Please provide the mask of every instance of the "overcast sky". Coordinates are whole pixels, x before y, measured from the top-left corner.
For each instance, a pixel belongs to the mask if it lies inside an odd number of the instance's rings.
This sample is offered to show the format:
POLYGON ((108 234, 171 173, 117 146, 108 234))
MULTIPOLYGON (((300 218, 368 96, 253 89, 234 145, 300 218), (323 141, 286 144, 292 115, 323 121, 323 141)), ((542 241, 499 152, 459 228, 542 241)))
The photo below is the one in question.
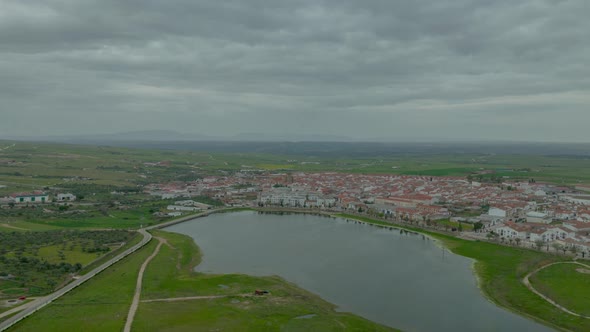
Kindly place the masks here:
POLYGON ((590 0, 301 0, 183 0, 138 1, 107 0, 0 0, 0 135, 55 135, 120 132, 159 129, 228 137, 241 133, 338 135, 362 139, 421 140, 467 140, 590 141, 590 0))

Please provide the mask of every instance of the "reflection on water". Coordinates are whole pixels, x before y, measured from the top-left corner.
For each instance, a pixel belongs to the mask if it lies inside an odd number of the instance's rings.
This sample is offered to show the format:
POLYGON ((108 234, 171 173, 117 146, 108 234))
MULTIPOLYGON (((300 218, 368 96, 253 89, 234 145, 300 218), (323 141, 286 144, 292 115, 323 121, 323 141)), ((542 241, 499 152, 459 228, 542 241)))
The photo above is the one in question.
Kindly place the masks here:
POLYGON ((387 227, 379 227, 346 219, 298 214, 260 214, 255 212, 220 213, 170 227, 166 229, 193 237, 203 252, 203 263, 196 268, 200 271, 215 273, 243 273, 253 275, 278 275, 308 290, 337 305, 339 310, 352 312, 372 320, 407 331, 552 331, 546 327, 502 309, 487 301, 478 290, 471 268, 472 260, 451 253, 426 236, 414 232, 387 227))

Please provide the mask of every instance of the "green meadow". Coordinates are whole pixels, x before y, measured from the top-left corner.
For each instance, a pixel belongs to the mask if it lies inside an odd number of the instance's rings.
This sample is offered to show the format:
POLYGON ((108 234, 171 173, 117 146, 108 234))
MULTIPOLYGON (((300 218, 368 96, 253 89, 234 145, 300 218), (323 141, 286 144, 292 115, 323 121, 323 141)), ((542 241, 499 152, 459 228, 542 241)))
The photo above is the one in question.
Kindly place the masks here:
MULTIPOLYGON (((207 174, 221 174, 244 169, 268 171, 302 171, 311 172, 330 171, 371 174, 390 174, 464 177, 475 172, 490 171, 498 178, 527 180, 534 177, 537 181, 547 181, 572 185, 582 183, 590 184, 590 170, 587 159, 574 156, 499 154, 411 154, 363 156, 306 156, 250 152, 238 153, 212 153, 201 151, 184 151, 128 148, 105 146, 87 146, 68 144, 16 142, 0 141, 0 146, 16 145, 0 152, 0 186, 0 195, 54 186, 79 190, 81 186, 94 186, 94 195, 85 195, 85 200, 94 201, 104 198, 104 193, 123 188, 130 189, 142 184, 176 180, 192 180, 207 174), (167 162, 166 166, 152 166, 150 163, 167 162)), ((490 178, 492 174, 483 174, 480 179, 490 178)), ((475 175, 476 180, 481 175, 475 175)))
POLYGON ((588 267, 575 264, 557 264, 541 270, 530 277, 530 281, 534 288, 564 307, 574 312, 585 316, 590 317, 590 263, 588 267))
POLYGON ((138 237, 134 232, 120 231, 87 231, 54 230, 42 232, 0 232, 0 276, 5 277, 0 280, 0 300, 11 299, 21 296, 37 296, 49 293, 71 281, 71 275, 85 273, 86 268, 104 260, 103 256, 110 257, 125 248, 131 243, 135 243, 138 237))

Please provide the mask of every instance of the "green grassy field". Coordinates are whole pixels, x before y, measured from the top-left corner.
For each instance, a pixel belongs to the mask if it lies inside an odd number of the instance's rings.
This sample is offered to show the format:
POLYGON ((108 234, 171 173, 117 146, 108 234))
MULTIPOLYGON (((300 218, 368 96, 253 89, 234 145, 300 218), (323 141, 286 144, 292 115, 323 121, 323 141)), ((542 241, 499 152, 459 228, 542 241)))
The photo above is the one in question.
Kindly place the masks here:
MULTIPOLYGON (((220 174, 243 169, 272 171, 282 170, 314 172, 321 171, 332 171, 358 173, 447 176, 466 176, 471 173, 486 170, 495 172, 494 176, 525 180, 532 178, 542 181, 567 184, 590 183, 590 168, 588 159, 569 156, 471 154, 379 155, 371 157, 354 157, 336 156, 326 157, 256 153, 215 153, 188 151, 156 150, 98 146, 86 146, 65 144, 14 142, 0 141, 0 146, 16 145, 0 152, 0 160, 11 162, 0 162, 0 185, 7 186, 0 189, 0 195, 21 191, 27 191, 52 186, 79 189, 83 185, 92 186, 100 192, 84 196, 89 200, 100 198, 103 192, 108 193, 114 188, 132 188, 139 184, 176 180, 187 181, 208 174, 220 174), (170 162, 169 166, 162 167, 145 165, 162 161, 170 162)), ((484 179, 492 175, 481 175, 484 179)))
POLYGON ((102 254, 83 252, 78 244, 70 250, 69 247, 70 243, 66 243, 66 249, 62 251, 60 245, 56 245, 46 246, 39 249, 38 254, 40 258, 45 260, 50 263, 58 263, 64 261, 72 263, 79 263, 83 265, 86 265, 91 262, 98 258, 102 254), (58 254, 61 250, 65 258, 62 260, 58 254))
POLYGON ((122 246, 113 250, 93 261, 89 264, 84 266, 77 274, 83 275, 91 271, 95 268, 101 265, 113 257, 117 256, 117 255, 138 243, 142 240, 142 236, 137 233, 126 243, 122 246))
POLYGON ((9 299, 21 296, 44 295, 72 280, 70 275, 82 273, 82 268, 98 260, 107 253, 111 255, 119 251, 122 242, 128 244, 134 242, 137 234, 125 231, 78 231, 65 230, 61 231, 0 233, 0 276, 7 277, 0 280, 0 299, 9 299))
MULTIPOLYGON (((568 260, 566 258, 522 248, 503 246, 487 242, 469 241, 411 227, 401 227, 403 228, 429 235, 441 241, 454 253, 467 257, 475 259, 475 270, 479 280, 479 285, 485 295, 496 304, 537 320, 553 327, 582 332, 590 330, 590 320, 570 315, 556 308, 526 288, 522 282, 522 277, 539 267, 552 262, 568 260)), ((368 218, 351 215, 339 215, 346 218, 361 220, 367 222, 392 226, 389 224, 368 218)), ((587 293, 581 292, 573 295, 576 301, 587 301, 587 293)))
MULTIPOLYGON (((187 236, 159 231, 155 235, 165 238, 172 247, 164 246, 145 272, 142 299, 166 297, 208 295, 229 295, 219 299, 172 302, 141 303, 132 329, 140 331, 209 331, 221 329, 228 331, 394 331, 354 315, 334 311, 334 306, 313 295, 277 277, 252 277, 244 275, 206 275, 193 272, 192 268, 201 261, 197 245, 187 236), (271 294, 263 297, 239 296, 243 294, 252 294, 255 289, 271 290, 271 294)), ((17 325, 8 331, 120 331, 124 325, 127 311, 131 301, 139 266, 154 250, 157 243, 155 239, 147 246, 38 312, 17 325)))
POLYGON ((65 331, 86 331, 91 332, 122 331, 134 291, 137 274, 142 263, 154 250, 156 243, 152 242, 145 247, 100 274, 92 280, 81 285, 65 296, 57 300, 13 327, 8 331, 54 331, 58 332, 65 331))
MULTIPOLYGON (((115 205, 108 200, 102 203, 96 203, 92 205, 83 205, 72 207, 64 211, 59 210, 59 206, 48 204, 25 208, 0 209, 0 231, 50 230, 67 228, 84 229, 135 229, 152 225, 168 219, 154 216, 153 212, 164 212, 166 206, 173 202, 169 200, 163 200, 152 198, 149 200, 129 201, 125 204, 115 205)), ((125 197, 118 200, 129 199, 125 197)))
POLYGON ((531 276, 530 279, 532 285, 540 292, 566 308, 576 313, 590 317, 590 273, 590 268, 585 268, 576 264, 558 264, 546 268, 531 276), (582 273, 577 270, 586 270, 588 273, 582 273))
POLYGON ((43 231, 56 230, 61 229, 59 226, 22 221, 12 221, 10 222, 0 221, 0 232, 12 232, 39 231, 43 231))

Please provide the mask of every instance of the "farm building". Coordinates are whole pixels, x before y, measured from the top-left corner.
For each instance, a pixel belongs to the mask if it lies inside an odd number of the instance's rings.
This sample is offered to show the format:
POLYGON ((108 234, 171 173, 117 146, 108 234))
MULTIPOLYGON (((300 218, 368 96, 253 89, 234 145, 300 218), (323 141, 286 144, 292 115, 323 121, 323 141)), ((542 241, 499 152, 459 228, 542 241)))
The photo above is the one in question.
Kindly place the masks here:
POLYGON ((44 203, 49 202, 49 197, 46 193, 38 191, 30 193, 17 193, 10 195, 10 196, 14 203, 18 204, 37 203, 44 203))

